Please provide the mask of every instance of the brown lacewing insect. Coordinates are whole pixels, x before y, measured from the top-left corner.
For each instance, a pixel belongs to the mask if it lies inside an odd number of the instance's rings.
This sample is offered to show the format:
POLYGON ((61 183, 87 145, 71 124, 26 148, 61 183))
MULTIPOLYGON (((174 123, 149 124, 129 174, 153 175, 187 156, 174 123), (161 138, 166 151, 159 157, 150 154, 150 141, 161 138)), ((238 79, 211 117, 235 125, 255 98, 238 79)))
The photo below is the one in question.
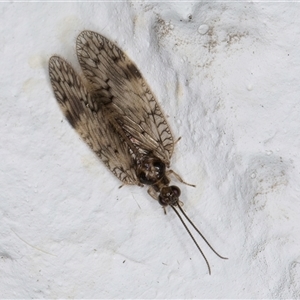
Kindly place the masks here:
POLYGON ((179 211, 204 240, 214 253, 222 259, 227 259, 217 253, 181 208, 179 197, 181 192, 177 186, 170 185, 169 175, 174 175, 180 182, 185 183, 174 171, 168 170, 174 146, 174 140, 169 127, 155 98, 143 77, 133 62, 113 43, 101 35, 91 31, 84 31, 77 37, 76 50, 78 59, 85 78, 79 77, 70 65, 63 59, 57 56, 51 56, 49 63, 49 71, 51 83, 57 100, 65 116, 70 123, 90 147, 112 172, 117 177, 125 184, 142 186, 149 185, 148 193, 165 209, 168 205, 173 209, 202 255, 211 274, 210 266, 204 254, 181 216, 179 211))

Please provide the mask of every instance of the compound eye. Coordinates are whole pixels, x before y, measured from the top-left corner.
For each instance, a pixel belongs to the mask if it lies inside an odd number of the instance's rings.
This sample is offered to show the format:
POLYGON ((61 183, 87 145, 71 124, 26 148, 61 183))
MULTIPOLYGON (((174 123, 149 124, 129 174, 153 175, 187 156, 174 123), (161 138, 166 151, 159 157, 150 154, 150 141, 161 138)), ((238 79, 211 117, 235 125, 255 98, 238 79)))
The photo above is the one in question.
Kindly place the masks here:
POLYGON ((169 200, 165 198, 160 195, 159 196, 158 201, 161 206, 168 206, 169 205, 168 201, 169 200))
POLYGON ((176 186, 170 186, 170 187, 172 191, 173 196, 178 198, 180 196, 181 192, 181 190, 176 186))

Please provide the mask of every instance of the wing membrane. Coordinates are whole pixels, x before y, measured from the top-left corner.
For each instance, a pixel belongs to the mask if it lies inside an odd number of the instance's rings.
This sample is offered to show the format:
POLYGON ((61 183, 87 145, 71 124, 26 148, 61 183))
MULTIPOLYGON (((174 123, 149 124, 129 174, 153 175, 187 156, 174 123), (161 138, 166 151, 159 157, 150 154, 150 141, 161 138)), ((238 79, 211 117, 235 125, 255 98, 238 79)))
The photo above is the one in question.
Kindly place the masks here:
POLYGON ((91 31, 84 31, 77 37, 77 55, 82 69, 91 86, 92 91, 100 97, 105 95, 112 101, 106 106, 115 112, 115 117, 117 122, 126 133, 132 144, 142 154, 152 153, 163 161, 168 165, 173 152, 174 143, 170 129, 150 89, 135 65, 117 46, 101 35, 91 31))
POLYGON ((59 57, 54 56, 49 59, 49 71, 51 83, 57 100, 67 119, 85 141, 92 149, 103 161, 108 168, 123 182, 127 184, 139 184, 135 174, 134 161, 127 143, 124 139, 117 131, 111 120, 112 113, 107 109, 106 104, 110 102, 106 95, 102 94, 96 98, 86 88, 80 78, 66 61, 59 57))

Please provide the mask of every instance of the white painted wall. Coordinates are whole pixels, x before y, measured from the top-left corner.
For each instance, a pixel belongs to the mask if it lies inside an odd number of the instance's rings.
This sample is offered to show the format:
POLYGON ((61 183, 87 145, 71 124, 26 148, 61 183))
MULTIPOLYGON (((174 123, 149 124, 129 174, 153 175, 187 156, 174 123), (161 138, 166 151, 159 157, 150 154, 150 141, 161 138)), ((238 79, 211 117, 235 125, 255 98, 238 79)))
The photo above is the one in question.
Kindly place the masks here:
POLYGON ((119 3, 0 3, 0 12, 1 96, 0 103, 0 298, 263 298, 300 298, 300 86, 300 3, 205 3, 151 3, 131 1, 119 3), (205 263, 172 210, 165 216, 158 204, 149 197, 145 189, 130 186, 119 189, 120 183, 94 155, 65 120, 55 100, 48 77, 48 58, 54 54, 64 57, 80 72, 75 51, 75 38, 84 29, 97 31, 118 44, 135 62, 157 96, 176 137, 182 136, 172 160, 172 168, 186 180, 197 185, 195 189, 180 184, 185 210, 216 249, 230 260, 224 261, 215 256, 202 241, 198 239, 212 267, 212 276, 208 275, 205 263))

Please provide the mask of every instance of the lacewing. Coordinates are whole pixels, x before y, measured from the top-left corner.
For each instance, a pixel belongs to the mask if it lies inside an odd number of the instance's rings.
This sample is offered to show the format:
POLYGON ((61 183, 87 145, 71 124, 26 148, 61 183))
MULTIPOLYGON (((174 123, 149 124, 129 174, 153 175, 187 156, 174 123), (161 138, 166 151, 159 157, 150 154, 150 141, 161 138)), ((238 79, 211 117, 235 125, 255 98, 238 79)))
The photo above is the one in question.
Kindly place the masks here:
POLYGON ((181 207, 180 190, 177 186, 170 185, 170 175, 174 176, 181 182, 187 184, 173 171, 169 169, 174 146, 174 140, 166 120, 152 92, 136 66, 119 47, 101 35, 91 31, 84 31, 77 37, 76 50, 77 56, 84 76, 80 77, 64 59, 57 56, 52 56, 49 61, 49 71, 52 87, 56 98, 66 118, 83 139, 110 170, 117 177, 125 184, 132 185, 149 186, 148 192, 163 208, 166 214, 166 207, 170 206, 176 214, 199 250, 203 257, 211 274, 209 262, 185 223, 183 217, 188 221, 216 255, 223 259, 227 259, 216 252, 198 229, 188 217, 181 207))

